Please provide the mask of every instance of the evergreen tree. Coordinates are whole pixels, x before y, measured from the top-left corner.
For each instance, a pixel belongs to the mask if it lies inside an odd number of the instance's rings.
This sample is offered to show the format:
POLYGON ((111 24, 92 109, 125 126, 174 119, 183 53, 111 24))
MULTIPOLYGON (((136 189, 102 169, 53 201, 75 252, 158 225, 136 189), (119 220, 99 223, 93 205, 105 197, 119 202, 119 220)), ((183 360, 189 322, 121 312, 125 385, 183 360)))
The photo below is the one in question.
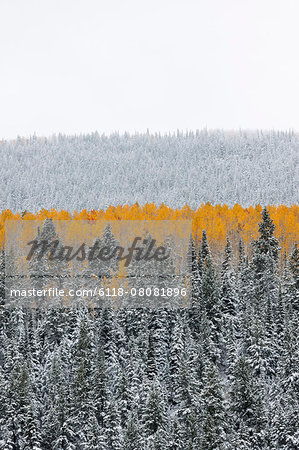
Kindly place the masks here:
POLYGON ((299 252, 297 244, 296 244, 291 256, 289 264, 293 279, 292 288, 292 306, 297 313, 299 310, 299 252))
POLYGON ((4 304, 5 302, 5 255, 4 250, 3 248, 0 252, 0 305, 4 304))
POLYGON ((203 229, 202 238, 202 239, 200 247, 201 257, 204 262, 210 255, 210 251, 208 243, 206 231, 204 230, 203 229))
MULTIPOLYGON (((205 257, 203 266, 202 283, 202 308, 204 311, 209 324, 212 339, 215 344, 219 343, 221 340, 221 332, 222 325, 220 296, 216 273, 211 254, 206 240, 205 233, 203 233, 202 249, 202 253, 205 257)), ((219 358, 219 350, 214 357, 219 358)))
POLYGON ((157 378, 148 383, 146 402, 145 403, 142 415, 142 422, 143 432, 146 437, 156 434, 160 430, 167 431, 168 427, 167 407, 166 406, 165 397, 163 394, 162 388, 157 378))
POLYGON ((232 373, 232 377, 230 385, 230 393, 231 399, 230 403, 233 439, 238 448, 250 448, 257 449, 262 448, 263 437, 264 417, 262 409, 262 403, 260 387, 245 356, 241 352, 236 358, 232 373))
POLYGON ((222 271, 221 276, 222 282, 221 291, 221 295, 222 311, 224 315, 234 315, 236 311, 237 305, 236 279, 236 277, 233 265, 233 260, 232 249, 231 244, 229 239, 227 239, 225 250, 225 255, 224 260, 222 264, 222 271))
POLYGON ((117 406, 114 399, 112 392, 110 392, 109 397, 104 409, 103 416, 105 443, 107 449, 116 450, 123 450, 123 435, 120 422, 120 417, 117 406))
POLYGON ((279 252, 279 248, 278 241, 274 235, 275 226, 266 207, 262 212, 262 220, 259 225, 259 238, 254 243, 254 247, 253 268, 255 280, 255 293, 256 307, 262 310, 266 307, 266 303, 269 298, 271 303, 276 303, 278 294, 278 280, 277 276, 279 252))
POLYGON ((203 409, 202 427, 201 446, 202 449, 216 449, 222 446, 226 439, 224 430, 226 425, 225 420, 225 413, 223 405, 223 396, 222 387, 217 372, 216 366, 212 363, 210 366, 205 368, 204 376, 203 377, 204 385, 202 393, 203 409))
POLYGON ((142 441, 140 433, 140 425, 136 416, 136 412, 135 414, 134 412, 130 414, 127 425, 124 440, 124 450, 136 450, 140 448, 142 448, 141 443, 142 441))

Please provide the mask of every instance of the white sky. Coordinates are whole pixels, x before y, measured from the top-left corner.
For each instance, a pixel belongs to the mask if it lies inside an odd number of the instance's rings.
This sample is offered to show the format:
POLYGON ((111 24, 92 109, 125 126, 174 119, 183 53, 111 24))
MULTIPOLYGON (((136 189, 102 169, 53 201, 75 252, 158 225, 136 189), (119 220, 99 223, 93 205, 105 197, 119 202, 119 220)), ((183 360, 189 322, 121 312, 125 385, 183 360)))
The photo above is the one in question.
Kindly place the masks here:
POLYGON ((165 131, 208 128, 253 128, 298 129, 299 109, 299 0, 0 0, 0 138, 13 138, 18 135, 27 136, 31 134, 44 135, 61 132, 69 134, 96 131, 108 133, 112 131, 165 131))

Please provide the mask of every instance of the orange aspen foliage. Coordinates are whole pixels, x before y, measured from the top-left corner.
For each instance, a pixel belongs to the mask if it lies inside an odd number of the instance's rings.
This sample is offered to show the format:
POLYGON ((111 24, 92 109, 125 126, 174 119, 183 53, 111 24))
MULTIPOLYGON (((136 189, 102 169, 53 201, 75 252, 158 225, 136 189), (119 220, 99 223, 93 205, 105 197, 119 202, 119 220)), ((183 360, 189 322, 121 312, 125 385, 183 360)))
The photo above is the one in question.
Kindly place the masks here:
MULTIPOLYGON (((22 213, 13 213, 9 210, 5 210, 0 213, 0 247, 4 241, 5 220, 33 220, 37 219, 41 220, 50 217, 56 220, 68 220, 72 219, 81 220, 96 220, 100 219, 109 220, 180 220, 187 219, 192 220, 193 235, 197 239, 201 239, 202 231, 205 230, 213 253, 223 252, 226 236, 230 238, 234 249, 236 250, 240 239, 244 240, 245 247, 249 248, 249 244, 258 236, 258 224, 261 219, 262 206, 258 205, 244 208, 236 203, 232 208, 225 205, 213 205, 208 202, 194 211, 187 205, 180 209, 174 209, 162 204, 158 207, 153 203, 148 203, 142 206, 137 203, 133 205, 110 206, 105 210, 93 210, 89 211, 85 209, 79 212, 57 211, 53 209, 49 210, 43 209, 34 214, 26 211, 22 213)), ((275 233, 279 241, 282 252, 290 253, 299 235, 299 205, 290 206, 280 205, 276 206, 270 205, 268 209, 276 227, 275 233)))

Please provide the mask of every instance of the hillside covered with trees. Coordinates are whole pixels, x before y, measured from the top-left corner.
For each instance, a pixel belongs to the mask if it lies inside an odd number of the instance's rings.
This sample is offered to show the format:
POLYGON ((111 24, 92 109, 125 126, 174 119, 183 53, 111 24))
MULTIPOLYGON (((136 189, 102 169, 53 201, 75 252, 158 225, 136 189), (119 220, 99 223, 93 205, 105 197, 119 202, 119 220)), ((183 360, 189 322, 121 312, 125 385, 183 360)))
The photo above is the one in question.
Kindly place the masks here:
MULTIPOLYGON (((287 255, 280 256, 279 242, 275 236, 275 227, 268 210, 264 208, 250 254, 241 241, 236 260, 229 238, 222 249, 221 270, 216 272, 214 258, 209 245, 209 234, 196 235, 191 245, 192 267, 192 307, 173 310, 144 308, 114 310, 109 308, 92 310, 83 307, 64 309, 51 308, 46 310, 17 308, 10 310, 3 307, 0 313, 0 448, 4 450, 34 449, 57 450, 70 449, 107 450, 153 450, 272 449, 295 450, 299 447, 298 377, 299 355, 298 347, 299 277, 298 248, 294 244, 287 255)), ((4 297, 4 253, 1 255, 1 296, 4 297)))
POLYGON ((11 209, 15 212, 25 210, 36 212, 42 208, 72 211, 86 209, 106 209, 110 206, 154 203, 158 205, 163 202, 171 208, 183 207, 186 203, 193 209, 204 203, 233 205, 237 203, 245 207, 257 204, 267 205, 276 204, 298 204, 298 159, 299 135, 293 132, 247 132, 243 132, 203 131, 162 135, 158 134, 113 134, 108 136, 97 133, 77 136, 58 135, 47 138, 32 137, 28 139, 20 138, 14 141, 0 141, 1 158, 0 173, 0 210, 11 209))

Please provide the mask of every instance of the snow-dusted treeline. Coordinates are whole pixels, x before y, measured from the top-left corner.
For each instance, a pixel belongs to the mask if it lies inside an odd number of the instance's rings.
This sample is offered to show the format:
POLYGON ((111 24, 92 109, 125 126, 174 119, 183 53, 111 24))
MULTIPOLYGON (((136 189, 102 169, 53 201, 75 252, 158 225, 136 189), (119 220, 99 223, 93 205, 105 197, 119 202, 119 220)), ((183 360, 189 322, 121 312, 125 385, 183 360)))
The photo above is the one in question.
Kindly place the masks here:
MULTIPOLYGON (((217 277, 206 234, 203 235, 199 248, 192 244, 193 304, 191 308, 175 310, 126 309, 115 311, 108 309, 89 311, 83 308, 73 309, 24 310, 20 308, 0 310, 0 448, 7 450, 31 449, 38 450, 86 449, 91 450, 252 450, 271 449, 294 450, 299 448, 298 419, 298 310, 298 251, 296 247, 278 272, 279 248, 273 233, 274 226, 265 209, 258 239, 254 244, 254 255, 249 261, 241 244, 238 264, 233 264, 231 244, 228 240, 224 251, 221 275, 217 277)), ((3 297, 3 259, 1 269, 1 292, 3 297)))
POLYGON ((296 160, 299 148, 299 136, 292 132, 241 132, 204 131, 161 135, 148 133, 131 135, 127 134, 121 135, 115 134, 108 136, 95 134, 76 136, 55 136, 45 139, 35 137, 0 143, 1 160, 0 169, 0 209, 25 210, 36 211, 43 207, 70 210, 106 208, 110 205, 154 202, 158 204, 163 202, 169 206, 180 207, 187 203, 192 207, 197 207, 203 202, 249 205, 254 204, 290 204, 298 202, 298 177, 296 181, 296 160))

